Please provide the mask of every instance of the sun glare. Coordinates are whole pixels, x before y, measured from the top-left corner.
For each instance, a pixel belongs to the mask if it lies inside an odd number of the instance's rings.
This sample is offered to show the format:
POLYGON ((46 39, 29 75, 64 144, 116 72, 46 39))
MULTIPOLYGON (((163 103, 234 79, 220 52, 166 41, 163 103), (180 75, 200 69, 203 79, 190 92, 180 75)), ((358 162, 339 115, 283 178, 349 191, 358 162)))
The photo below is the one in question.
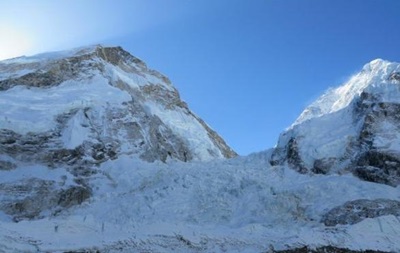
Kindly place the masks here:
POLYGON ((24 34, 25 33, 13 27, 0 25, 0 60, 2 60, 19 56, 26 54, 31 49, 32 43, 28 35, 24 34))

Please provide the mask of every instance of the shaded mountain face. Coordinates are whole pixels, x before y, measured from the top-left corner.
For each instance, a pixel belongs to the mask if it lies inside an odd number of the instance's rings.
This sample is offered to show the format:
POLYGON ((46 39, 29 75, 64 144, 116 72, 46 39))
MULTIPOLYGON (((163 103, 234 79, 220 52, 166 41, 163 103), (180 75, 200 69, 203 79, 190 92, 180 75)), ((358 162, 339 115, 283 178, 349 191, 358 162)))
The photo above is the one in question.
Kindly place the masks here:
POLYGON ((364 66, 361 72, 352 77, 347 83, 335 89, 331 89, 305 110, 291 127, 280 136, 277 146, 271 158, 271 165, 286 164, 302 173, 308 173, 325 174, 350 172, 361 179, 368 181, 395 186, 400 185, 400 64, 377 59, 364 66))
POLYGON ((50 53, 29 57, 16 58, 0 62, 0 170, 19 170, 33 165, 40 166, 44 174, 47 169, 65 169, 65 174, 61 173, 58 181, 32 178, 17 178, 12 182, 0 182, 0 195, 4 200, 1 209, 17 218, 38 216, 42 210, 78 204, 91 196, 91 189, 87 184, 88 178, 98 173, 97 166, 105 161, 117 159, 121 154, 136 156, 145 161, 152 162, 158 161, 165 162, 169 159, 184 161, 205 161, 213 159, 235 157, 236 153, 202 120, 190 111, 186 103, 181 100, 179 94, 167 77, 147 67, 145 63, 131 55, 120 47, 95 46, 71 51, 50 53), (17 184, 24 188, 25 195, 11 186, 17 184))

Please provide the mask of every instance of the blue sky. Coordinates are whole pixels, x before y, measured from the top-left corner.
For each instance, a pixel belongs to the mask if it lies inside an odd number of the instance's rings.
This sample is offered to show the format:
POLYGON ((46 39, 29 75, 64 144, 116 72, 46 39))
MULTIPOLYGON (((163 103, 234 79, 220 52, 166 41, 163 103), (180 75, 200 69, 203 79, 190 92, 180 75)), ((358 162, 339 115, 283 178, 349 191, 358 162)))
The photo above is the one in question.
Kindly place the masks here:
POLYGON ((365 64, 377 57, 393 61, 400 61, 400 52, 398 44, 400 40, 400 1, 392 0, 274 0, 178 0, 66 1, 13 1, 3 0, 0 4, 0 52, 10 47, 7 43, 6 33, 24 38, 17 41, 31 41, 26 47, 14 51, 21 54, 30 54, 42 51, 63 49, 97 43, 120 45, 137 57, 141 58, 151 67, 169 76, 191 109, 213 128, 241 155, 266 149, 274 146, 280 133, 293 122, 303 109, 329 87, 340 85, 365 64), (9 33, 10 28, 17 33, 9 33))

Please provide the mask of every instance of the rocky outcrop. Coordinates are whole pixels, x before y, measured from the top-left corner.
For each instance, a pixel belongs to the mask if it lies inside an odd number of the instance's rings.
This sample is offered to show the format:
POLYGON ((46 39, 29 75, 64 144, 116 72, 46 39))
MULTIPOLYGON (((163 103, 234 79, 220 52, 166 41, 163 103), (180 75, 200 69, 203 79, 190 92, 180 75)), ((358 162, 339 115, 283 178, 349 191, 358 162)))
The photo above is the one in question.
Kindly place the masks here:
POLYGON ((17 168, 17 165, 9 161, 0 161, 0 170, 7 170, 5 171, 13 170, 17 168))
POLYGON ((391 154, 384 151, 374 150, 370 150, 363 153, 357 158, 355 162, 356 166, 352 167, 353 174, 363 180, 373 182, 385 184, 390 185, 395 187, 400 184, 400 154, 396 152, 391 154))
MULTIPOLYGON (((392 253, 394 252, 375 250, 354 250, 346 248, 328 245, 329 246, 312 247, 306 246, 289 249, 281 250, 270 249, 266 251, 259 251, 265 253, 392 253)), ((211 249, 207 249, 205 245, 193 245, 193 243, 184 238, 182 239, 178 238, 174 240, 170 238, 170 243, 173 243, 176 248, 183 249, 187 252, 205 252, 212 251, 211 249)), ((126 250, 127 251, 135 251, 139 252, 143 251, 142 247, 137 243, 131 242, 121 242, 120 245, 116 245, 113 247, 109 247, 104 251, 109 252, 118 252, 126 250)), ((66 251, 63 253, 83 253, 81 252, 90 253, 97 253, 104 252, 100 249, 96 248, 88 248, 75 251, 66 251)))
POLYGON ((400 65, 377 60, 365 66, 363 70, 343 86, 329 91, 304 111, 297 121, 285 132, 279 138, 278 144, 271 157, 271 165, 287 165, 301 173, 329 174, 336 173, 351 173, 363 180, 395 186, 400 185, 400 155, 399 151, 400 131, 400 94, 398 88, 398 77, 400 65))
POLYGON ((287 143, 286 147, 280 148, 275 148, 274 151, 271 156, 270 164, 273 166, 279 165, 283 165, 286 162, 294 168, 298 172, 303 174, 308 172, 310 170, 306 167, 305 167, 301 159, 298 149, 298 144, 296 140, 296 138, 291 138, 287 143))
POLYGON ((141 156, 144 160, 152 162, 158 160, 165 162, 168 158, 173 157, 185 162, 189 161, 193 159, 193 154, 187 148, 184 141, 173 133, 170 129, 165 126, 159 118, 155 116, 151 118, 149 126, 149 140, 151 148, 147 148, 141 156))
POLYGON ((347 169, 353 172, 353 174, 362 179, 368 181, 396 186, 400 184, 400 152, 395 147, 391 147, 397 138, 397 133, 400 129, 400 119, 399 115, 400 111, 400 104, 396 103, 379 102, 379 99, 372 95, 363 93, 361 97, 362 102, 358 110, 360 115, 365 115, 364 119, 357 142, 353 143, 353 158, 350 165, 347 169))
POLYGON ((390 74, 389 79, 390 80, 395 80, 400 81, 400 72, 394 72, 390 74))
POLYGON ((76 185, 74 186, 60 186, 56 181, 33 178, 28 179, 13 182, 0 184, 0 200, 1 198, 0 210, 12 217, 14 221, 19 221, 25 219, 35 219, 40 218, 46 214, 41 212, 49 211, 54 214, 57 214, 67 208, 80 204, 91 197, 91 188, 76 185))
POLYGON ((367 218, 375 218, 380 216, 389 215, 400 216, 400 201, 398 201, 387 199, 377 199, 373 200, 361 199, 347 202, 340 206, 334 208, 328 212, 324 215, 321 221, 323 223, 327 226, 334 226, 339 224, 344 225, 350 224, 351 225, 362 221, 367 218))

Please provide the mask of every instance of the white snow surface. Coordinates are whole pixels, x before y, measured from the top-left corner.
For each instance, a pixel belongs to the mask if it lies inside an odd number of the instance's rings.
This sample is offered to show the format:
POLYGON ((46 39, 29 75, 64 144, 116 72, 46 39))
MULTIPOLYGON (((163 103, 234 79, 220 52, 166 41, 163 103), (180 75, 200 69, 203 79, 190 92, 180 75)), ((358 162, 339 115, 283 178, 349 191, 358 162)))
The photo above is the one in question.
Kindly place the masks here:
MULTIPOLYGON (((147 163, 131 156, 123 156, 114 161, 109 161, 101 165, 100 169, 104 176, 96 176, 90 183, 94 188, 94 195, 89 201, 62 213, 57 216, 31 221, 12 222, 6 219, 0 219, 0 251, 15 252, 58 252, 83 249, 100 249, 112 252, 253 252, 265 252, 271 248, 280 249, 291 247, 330 245, 358 250, 367 249, 376 249, 396 252, 400 252, 400 220, 393 216, 383 216, 372 219, 367 219, 354 225, 341 225, 334 227, 326 227, 319 221, 323 213, 349 200, 385 198, 400 200, 400 189, 384 185, 364 182, 350 175, 312 176, 299 174, 288 168, 267 166, 271 151, 267 151, 245 157, 222 161, 184 163, 171 161, 167 164, 159 163, 147 163)), ((45 177, 55 179, 64 173, 55 171, 45 177)), ((31 173, 37 173, 37 177, 44 177, 41 169, 31 169, 31 173)), ((1 172, 4 178, 10 172, 1 172)))
POLYGON ((90 107, 101 109, 109 105, 122 108, 122 102, 132 100, 128 93, 118 89, 108 84, 108 80, 100 75, 96 75, 85 83, 77 81, 67 81, 57 86, 46 89, 32 87, 16 86, 10 89, 0 93, 0 129, 10 129, 18 133, 23 134, 30 132, 45 132, 53 129, 56 123, 55 117, 61 114, 69 112, 74 109, 80 109, 90 107))
MULTIPOLYGON (((302 175, 284 166, 271 167, 269 163, 272 150, 228 160, 212 160, 208 150, 218 152, 201 124, 182 109, 170 110, 150 98, 145 98, 144 105, 147 111, 163 119, 165 124, 189 143, 198 156, 195 162, 185 163, 174 161, 148 163, 131 154, 125 153, 114 160, 108 160, 97 167, 98 173, 91 176, 88 183, 93 190, 93 196, 81 205, 70 208, 56 215, 34 220, 25 220, 15 223, 5 214, 0 211, 0 252, 58 252, 97 249, 107 252, 266 252, 272 248, 281 249, 309 246, 314 247, 329 245, 357 250, 373 249, 400 253, 400 217, 384 216, 364 220, 358 224, 327 227, 321 222, 322 214, 351 200, 380 198, 400 201, 400 189, 385 185, 362 181, 349 174, 339 175, 302 175)), ((61 134, 61 140, 66 148, 73 149, 89 137, 87 118, 84 113, 85 108, 92 108, 100 121, 108 108, 124 109, 123 103, 133 100, 129 91, 110 85, 110 80, 115 81, 121 80, 133 90, 148 84, 157 84, 169 91, 174 91, 172 86, 164 82, 160 76, 151 72, 140 74, 128 73, 121 68, 105 63, 105 73, 92 71, 82 80, 70 80, 48 89, 18 86, 0 93, 0 129, 9 129, 21 134, 46 132, 56 127, 56 117, 72 110, 78 111, 67 123, 61 134)), ((329 91, 304 111, 299 118, 281 138, 283 144, 293 136, 300 136, 301 146, 300 153, 311 166, 312 159, 339 155, 346 151, 342 148, 356 136, 358 126, 353 125, 349 106, 364 89, 380 96, 383 101, 400 102, 400 94, 397 81, 389 81, 388 76, 394 71, 400 70, 399 64, 376 59, 365 66, 362 72, 354 76, 343 86, 329 91)), ((72 175, 63 167, 49 169, 43 165, 20 164, 17 169, 8 171, 0 170, 0 183, 13 183, 28 177, 59 182, 61 177, 69 185, 74 184, 72 175)), ((7 60, 0 64, 28 64, 30 68, 0 74, 0 79, 19 76, 36 70, 43 64, 69 56, 83 53, 92 48, 7 60)), ((379 130, 382 134, 374 142, 375 146, 399 151, 399 143, 388 139, 400 137, 390 135, 396 126, 383 122, 379 130)))
POLYGON ((356 138, 359 132, 359 126, 355 126, 352 118, 351 107, 347 107, 341 110, 315 118, 312 118, 300 124, 294 125, 291 129, 280 136, 279 145, 286 145, 291 138, 295 137, 298 143, 298 151, 306 167, 313 167, 314 159, 319 159, 333 157, 341 157, 345 154, 347 145, 356 138))
POLYGON ((196 160, 204 161, 214 159, 210 154, 210 152, 217 155, 217 157, 223 157, 221 152, 213 143, 209 137, 203 126, 197 120, 193 122, 193 116, 186 113, 182 109, 174 110, 167 110, 158 104, 151 101, 146 103, 147 108, 152 114, 157 116, 163 119, 166 125, 190 144, 193 152, 197 156, 196 160))
POLYGON ((81 110, 80 110, 69 120, 66 127, 62 132, 62 138, 61 138, 63 142, 65 147, 68 149, 73 149, 77 147, 83 143, 83 141, 89 139, 91 133, 87 127, 84 127, 89 125, 90 124, 88 120, 85 116, 83 111, 81 110))
POLYGON ((318 99, 304 110, 292 126, 293 127, 310 119, 320 117, 324 115, 336 112, 346 107, 358 96, 364 91, 372 93, 381 96, 382 102, 400 102, 400 88, 397 81, 388 80, 391 73, 400 71, 400 64, 395 62, 391 62, 380 59, 376 59, 367 64, 363 67, 362 71, 352 77, 344 84, 337 88, 330 89, 318 99))

